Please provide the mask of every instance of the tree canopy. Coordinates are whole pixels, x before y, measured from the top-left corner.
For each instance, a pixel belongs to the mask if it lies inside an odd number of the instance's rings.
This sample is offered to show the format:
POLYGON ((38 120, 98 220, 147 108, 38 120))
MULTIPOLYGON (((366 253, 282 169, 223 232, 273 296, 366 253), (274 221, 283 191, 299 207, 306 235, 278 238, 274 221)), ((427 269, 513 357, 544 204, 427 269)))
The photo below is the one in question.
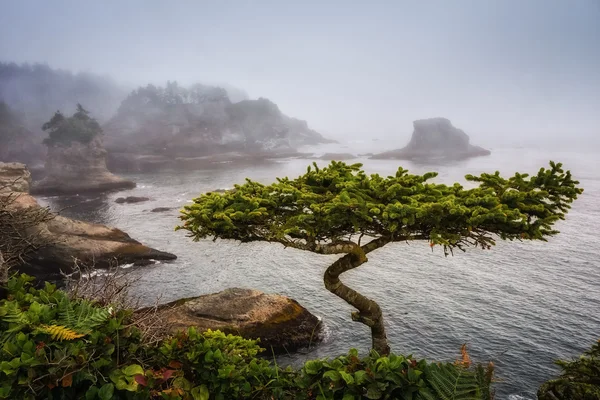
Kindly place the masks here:
POLYGON ((76 112, 72 116, 67 118, 58 110, 51 119, 42 126, 43 130, 48 132, 49 136, 43 141, 47 146, 61 145, 70 145, 72 141, 77 141, 83 143, 89 143, 92 139, 103 132, 99 124, 81 104, 77 104, 76 112))
POLYGON ((360 310, 352 318, 371 326, 375 349, 387 352, 381 312, 376 304, 343 284, 339 279, 340 274, 365 262, 366 254, 391 242, 427 239, 432 247, 440 244, 446 254, 471 247, 491 248, 498 238, 506 240, 545 240, 558 233, 553 223, 564 218, 571 204, 582 191, 569 171, 564 171, 560 163, 550 162, 549 168, 541 168, 536 175, 518 173, 507 179, 498 173, 466 176, 466 180, 478 186, 466 188, 457 183, 450 185, 430 182, 437 174, 433 172, 415 175, 400 167, 395 175, 384 177, 377 174, 366 175, 361 164, 350 165, 334 161, 328 167, 309 166, 305 174, 295 179, 279 178, 274 184, 266 185, 250 180, 228 192, 203 194, 182 210, 183 225, 177 228, 187 230, 195 241, 204 238, 234 239, 244 242, 258 241, 277 242, 286 246, 322 254, 346 254, 327 269, 324 286, 360 310), (379 345, 375 344, 375 335, 382 335, 379 345))

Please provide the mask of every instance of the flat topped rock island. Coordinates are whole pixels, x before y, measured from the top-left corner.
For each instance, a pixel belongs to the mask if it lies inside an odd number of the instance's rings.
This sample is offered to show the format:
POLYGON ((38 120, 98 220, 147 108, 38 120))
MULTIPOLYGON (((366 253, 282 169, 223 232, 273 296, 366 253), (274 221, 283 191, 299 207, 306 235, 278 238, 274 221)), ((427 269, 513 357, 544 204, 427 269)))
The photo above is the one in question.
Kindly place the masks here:
POLYGON ((492 154, 489 150, 470 144, 470 138, 464 131, 453 126, 450 120, 443 118, 431 118, 427 119, 416 120, 412 123, 414 128, 410 142, 403 148, 389 151, 373 155, 371 159, 391 159, 421 161, 452 161, 461 160, 473 157, 486 156, 492 154))

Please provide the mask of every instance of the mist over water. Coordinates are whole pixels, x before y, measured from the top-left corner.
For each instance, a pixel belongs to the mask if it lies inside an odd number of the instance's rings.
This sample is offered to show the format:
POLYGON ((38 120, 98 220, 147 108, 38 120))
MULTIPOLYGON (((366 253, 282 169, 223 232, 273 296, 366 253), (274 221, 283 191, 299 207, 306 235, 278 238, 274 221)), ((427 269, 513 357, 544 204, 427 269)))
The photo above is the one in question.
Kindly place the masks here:
MULTIPOLYGON (((409 162, 358 159, 369 173, 392 174, 401 165, 413 172, 439 171, 439 182, 464 182, 464 174, 499 171, 507 175, 516 172, 535 172, 550 160, 563 162, 586 189, 565 220, 557 225, 561 233, 546 243, 500 243, 490 251, 475 249, 446 258, 439 249, 431 251, 426 242, 392 244, 373 253, 366 264, 343 275, 344 281, 380 303, 383 309, 393 350, 435 360, 452 360, 458 355, 461 343, 467 343, 473 360, 494 362, 500 381, 496 384, 498 399, 533 399, 540 383, 557 373, 553 360, 577 356, 598 338, 600 317, 597 311, 600 304, 600 258, 595 227, 600 223, 600 161, 593 151, 504 147, 495 149, 491 156, 472 159, 446 166, 416 165, 409 162)), ((334 356, 356 346, 363 354, 371 347, 368 329, 350 320, 351 307, 323 288, 322 274, 336 256, 323 256, 263 243, 241 244, 235 242, 203 240, 195 244, 181 232, 173 232, 179 209, 201 192, 230 187, 248 177, 268 184, 279 176, 296 176, 304 172, 310 159, 289 159, 240 168, 225 163, 212 170, 189 172, 128 175, 138 183, 137 189, 95 198, 46 198, 41 201, 57 208, 69 205, 63 214, 116 226, 145 243, 179 255, 175 262, 144 267, 131 272, 141 277, 133 291, 146 302, 153 302, 158 294, 165 303, 179 298, 211 293, 230 287, 245 287, 291 296, 324 320, 327 333, 325 342, 304 353, 281 357, 279 363, 298 363, 312 358, 334 356), (127 195, 148 196, 151 200, 142 204, 117 205, 114 198, 127 195), (154 207, 177 207, 167 213, 150 213, 154 207)), ((332 146, 331 150, 354 151, 365 149, 365 143, 358 143, 352 147, 332 146)))

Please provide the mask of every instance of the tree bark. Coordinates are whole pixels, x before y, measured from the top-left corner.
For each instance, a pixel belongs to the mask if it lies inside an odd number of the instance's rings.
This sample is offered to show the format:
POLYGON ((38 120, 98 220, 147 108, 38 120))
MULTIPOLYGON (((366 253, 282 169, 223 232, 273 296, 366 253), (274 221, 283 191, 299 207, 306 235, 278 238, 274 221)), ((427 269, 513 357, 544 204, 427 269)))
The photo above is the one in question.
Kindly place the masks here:
POLYGON ((360 322, 370 327, 372 339, 372 348, 377 351, 380 355, 389 355, 390 349, 387 338, 381 309, 377 303, 345 285, 339 278, 342 273, 355 268, 361 265, 367 261, 366 254, 381 247, 390 242, 388 238, 378 238, 360 247, 356 245, 353 251, 345 255, 328 267, 324 275, 324 279, 325 287, 331 292, 344 300, 357 309, 359 311, 351 313, 354 321, 360 322))

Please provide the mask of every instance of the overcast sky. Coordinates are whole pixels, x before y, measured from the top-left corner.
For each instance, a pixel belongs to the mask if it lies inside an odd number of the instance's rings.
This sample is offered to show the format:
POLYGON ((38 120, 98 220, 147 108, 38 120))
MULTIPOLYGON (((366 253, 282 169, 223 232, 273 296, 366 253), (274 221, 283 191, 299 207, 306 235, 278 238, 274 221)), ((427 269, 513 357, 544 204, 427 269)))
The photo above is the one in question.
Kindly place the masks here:
POLYGON ((287 114, 308 120, 311 126, 329 135, 358 134, 377 136, 404 135, 412 131, 412 120, 443 115, 474 137, 571 134, 600 137, 600 0, 505 0, 317 1, 305 0, 243 1, 59 0, 0 0, 0 61, 46 62, 52 67, 109 74, 124 83, 139 84, 176 80, 183 84, 195 82, 226 82, 246 90, 253 97, 269 97, 287 114))

